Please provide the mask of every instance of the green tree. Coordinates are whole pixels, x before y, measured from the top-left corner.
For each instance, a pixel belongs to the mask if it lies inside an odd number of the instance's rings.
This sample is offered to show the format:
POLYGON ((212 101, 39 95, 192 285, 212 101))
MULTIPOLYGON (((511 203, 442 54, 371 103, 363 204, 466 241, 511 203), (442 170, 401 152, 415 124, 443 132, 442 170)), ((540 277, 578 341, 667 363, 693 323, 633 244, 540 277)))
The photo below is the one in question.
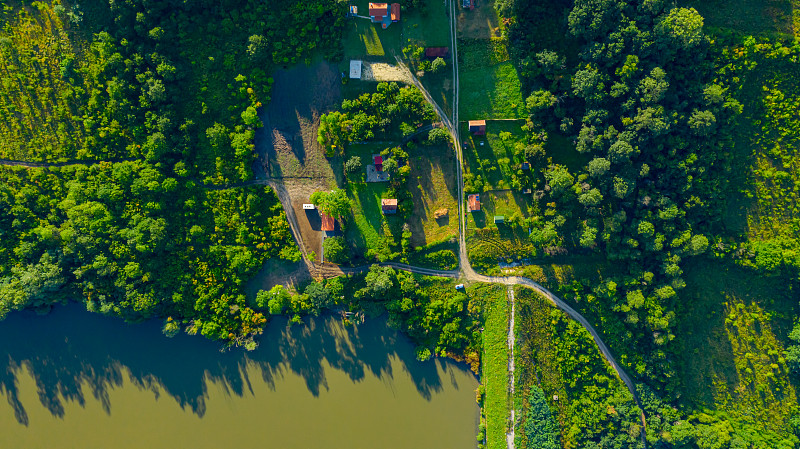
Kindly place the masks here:
POLYGON ((437 57, 432 61, 431 66, 431 71, 434 73, 438 73, 442 72, 445 68, 446 67, 446 63, 443 58, 439 57, 437 57))
POLYGON ((337 236, 324 239, 323 250, 323 255, 325 260, 331 262, 339 264, 346 262, 349 259, 345 241, 343 237, 337 236))

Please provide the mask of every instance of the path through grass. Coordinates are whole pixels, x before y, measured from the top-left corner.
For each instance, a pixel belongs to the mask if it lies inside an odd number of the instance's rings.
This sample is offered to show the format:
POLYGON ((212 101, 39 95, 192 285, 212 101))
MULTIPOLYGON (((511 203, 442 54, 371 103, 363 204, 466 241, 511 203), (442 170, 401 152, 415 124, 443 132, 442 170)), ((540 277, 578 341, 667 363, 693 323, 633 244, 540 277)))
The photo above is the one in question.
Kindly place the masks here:
POLYGON ((509 321, 509 308, 505 290, 499 285, 492 285, 500 291, 492 295, 486 295, 484 306, 483 358, 482 381, 486 392, 484 404, 484 412, 487 430, 486 449, 501 449, 506 447, 507 418, 509 413, 508 381, 508 350, 507 341, 509 321))

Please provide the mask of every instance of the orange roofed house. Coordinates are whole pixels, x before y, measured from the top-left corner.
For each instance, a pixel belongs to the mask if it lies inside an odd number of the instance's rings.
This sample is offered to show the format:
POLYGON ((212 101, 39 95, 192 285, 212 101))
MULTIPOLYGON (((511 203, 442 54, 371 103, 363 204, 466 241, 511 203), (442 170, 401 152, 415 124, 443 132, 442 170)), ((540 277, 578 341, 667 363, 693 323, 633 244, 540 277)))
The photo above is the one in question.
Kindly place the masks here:
POLYGON ((369 15, 372 22, 381 24, 383 29, 386 29, 391 23, 400 21, 400 3, 393 3, 390 5, 387 3, 375 3, 369 2, 369 15))
POLYGON ((382 199, 381 202, 382 212, 385 214, 397 214, 398 203, 398 199, 382 199))
POLYGON ((486 129, 486 120, 471 120, 468 122, 469 132, 475 135, 485 135, 486 129))
POLYGON ((321 211, 320 212, 321 225, 321 229, 326 235, 330 235, 335 232, 336 224, 336 220, 332 217, 328 215, 321 211))

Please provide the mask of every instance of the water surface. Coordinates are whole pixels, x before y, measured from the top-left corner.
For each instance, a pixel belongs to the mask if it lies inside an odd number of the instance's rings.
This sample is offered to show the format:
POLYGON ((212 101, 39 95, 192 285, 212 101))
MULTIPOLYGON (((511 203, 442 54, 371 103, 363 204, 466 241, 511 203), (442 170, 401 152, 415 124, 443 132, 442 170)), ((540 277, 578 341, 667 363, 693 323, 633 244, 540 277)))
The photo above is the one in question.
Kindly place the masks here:
POLYGON ((463 365, 442 361, 416 362, 410 341, 387 327, 385 320, 372 320, 352 330, 333 317, 313 319, 307 326, 286 327, 286 320, 271 321, 257 351, 248 353, 238 350, 221 353, 218 344, 182 334, 171 340, 161 336, 158 323, 127 325, 119 320, 85 312, 77 304, 58 308, 44 317, 28 312, 14 313, 0 323, 0 422, 0 448, 212 448, 235 447, 282 449, 295 448, 367 448, 462 449, 475 447, 478 413, 474 392, 478 382, 463 365))

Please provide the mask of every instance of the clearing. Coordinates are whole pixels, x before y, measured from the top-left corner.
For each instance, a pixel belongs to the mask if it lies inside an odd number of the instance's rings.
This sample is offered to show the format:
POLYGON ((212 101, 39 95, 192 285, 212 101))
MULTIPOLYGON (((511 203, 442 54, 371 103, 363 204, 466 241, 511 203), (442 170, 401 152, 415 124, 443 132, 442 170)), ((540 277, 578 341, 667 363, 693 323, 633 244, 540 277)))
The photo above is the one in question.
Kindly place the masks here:
POLYGON ((439 146, 433 147, 419 146, 414 150, 410 151, 409 165, 411 170, 408 180, 408 188, 412 196, 414 207, 409 223, 412 232, 411 243, 413 247, 422 246, 445 239, 454 238, 458 235, 458 216, 456 166, 456 160, 454 152, 449 146, 439 146), (447 209, 447 215, 436 220, 434 212, 447 209))
MULTIPOLYGON (((692 406, 713 414, 724 414, 737 423, 736 427, 750 434, 765 437, 777 435, 787 436, 792 432, 784 419, 792 407, 797 405, 796 392, 790 382, 788 370, 783 357, 784 348, 782 344, 792 326, 792 317, 796 316, 797 302, 781 277, 758 276, 748 270, 722 263, 700 259, 691 261, 686 268, 687 288, 681 293, 685 310, 681 311, 675 334, 681 359, 679 372, 683 383, 684 400, 692 406)), ((763 447, 778 447, 777 441, 763 441, 763 447)))
POLYGON ((256 132, 255 143, 257 158, 253 165, 256 179, 277 178, 284 188, 278 189, 284 203, 290 203, 295 212, 305 253, 321 254, 321 238, 319 222, 302 211, 302 204, 308 202, 310 194, 317 190, 327 190, 337 185, 337 177, 341 172, 341 162, 336 159, 328 161, 317 141, 317 131, 320 115, 336 107, 341 102, 341 88, 340 75, 336 66, 325 62, 317 62, 309 66, 299 65, 287 70, 279 70, 273 75, 272 100, 266 108, 262 108, 259 115, 265 125, 256 132))
POLYGON ((705 24, 712 27, 731 28, 744 33, 753 34, 762 33, 795 36, 800 24, 800 3, 796 0, 714 0, 692 1, 682 0, 678 2, 680 6, 695 7, 705 20, 705 24))

